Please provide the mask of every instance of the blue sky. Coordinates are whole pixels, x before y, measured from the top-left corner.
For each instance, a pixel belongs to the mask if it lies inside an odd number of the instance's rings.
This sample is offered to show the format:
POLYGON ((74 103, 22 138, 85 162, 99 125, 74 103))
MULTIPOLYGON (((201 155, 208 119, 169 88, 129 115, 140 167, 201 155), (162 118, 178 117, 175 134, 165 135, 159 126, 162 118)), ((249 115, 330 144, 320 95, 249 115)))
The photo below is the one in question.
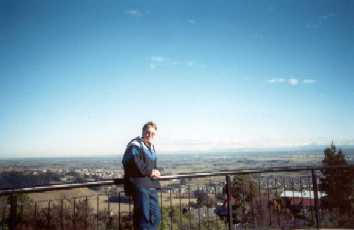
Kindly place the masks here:
POLYGON ((140 130, 145 121, 154 120, 158 125, 159 136, 157 144, 161 151, 288 147, 312 144, 328 144, 333 140, 339 144, 354 144, 354 45, 354 1, 289 1, 164 1, 160 0, 140 1, 8 1, 1 0, 0 8, 0 156, 59 156, 116 153, 122 152, 127 141, 140 134, 140 130))

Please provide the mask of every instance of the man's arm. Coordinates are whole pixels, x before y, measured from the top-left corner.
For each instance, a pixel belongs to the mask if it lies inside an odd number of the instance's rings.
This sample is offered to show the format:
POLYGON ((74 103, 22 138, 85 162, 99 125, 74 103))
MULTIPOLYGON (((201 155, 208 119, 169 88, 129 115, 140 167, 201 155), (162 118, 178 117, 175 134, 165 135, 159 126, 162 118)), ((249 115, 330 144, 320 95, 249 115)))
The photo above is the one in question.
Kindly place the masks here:
POLYGON ((136 167, 143 176, 149 176, 147 177, 153 176, 154 167, 154 163, 151 161, 144 159, 144 157, 142 155, 141 151, 138 146, 133 146, 131 150, 134 157, 133 159, 136 167))
POLYGON ((157 168, 157 162, 155 159, 154 164, 154 168, 152 172, 151 177, 155 178, 159 178, 161 176, 160 172, 157 168))

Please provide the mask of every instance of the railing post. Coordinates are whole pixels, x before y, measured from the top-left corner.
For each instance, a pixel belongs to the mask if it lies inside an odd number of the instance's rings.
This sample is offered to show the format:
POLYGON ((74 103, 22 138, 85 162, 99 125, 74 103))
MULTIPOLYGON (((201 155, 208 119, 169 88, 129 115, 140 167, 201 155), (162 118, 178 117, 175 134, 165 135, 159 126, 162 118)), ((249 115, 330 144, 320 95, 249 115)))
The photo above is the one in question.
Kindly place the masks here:
POLYGON ((316 223, 316 228, 318 229, 320 228, 319 217, 319 207, 318 190, 317 177, 316 177, 314 169, 311 170, 312 176, 312 180, 314 196, 315 211, 316 223))
MULTIPOLYGON (((99 228, 99 195, 98 193, 96 200, 96 212, 97 210, 96 217, 96 229, 98 230, 99 228)), ((130 205, 130 203, 128 204, 130 205)), ((130 208, 130 206, 128 207, 130 208)))
POLYGON ((74 197, 73 202, 73 211, 72 222, 74 223, 72 223, 75 230, 76 228, 76 200, 74 197))
POLYGON ((84 224, 85 230, 89 229, 88 228, 88 198, 86 195, 85 200, 85 222, 84 224))
POLYGON ((170 218, 170 229, 173 230, 173 216, 174 212, 173 214, 172 201, 172 188, 170 188, 169 191, 170 208, 169 216, 170 218))
POLYGON ((16 194, 11 194, 9 198, 10 204, 10 217, 9 221, 10 223, 9 228, 10 230, 14 230, 16 229, 17 219, 17 198, 16 194))
POLYGON ((118 194, 118 201, 119 199, 118 208, 118 230, 121 230, 121 201, 122 203, 121 198, 121 191, 119 191, 118 194))
POLYGON ((50 227, 51 223, 51 200, 48 201, 48 205, 47 220, 47 228, 50 229, 51 225, 50 227))
POLYGON ((60 206, 60 229, 63 230, 64 230, 64 201, 65 200, 61 199, 60 206))
POLYGON ((227 197, 228 213, 228 224, 229 230, 232 230, 233 228, 233 220, 232 216, 233 212, 232 212, 231 195, 231 179, 230 175, 227 175, 226 178, 227 197))
POLYGON ((182 200, 181 193, 181 186, 180 184, 179 191, 179 225, 182 226, 182 202, 181 198, 182 200))

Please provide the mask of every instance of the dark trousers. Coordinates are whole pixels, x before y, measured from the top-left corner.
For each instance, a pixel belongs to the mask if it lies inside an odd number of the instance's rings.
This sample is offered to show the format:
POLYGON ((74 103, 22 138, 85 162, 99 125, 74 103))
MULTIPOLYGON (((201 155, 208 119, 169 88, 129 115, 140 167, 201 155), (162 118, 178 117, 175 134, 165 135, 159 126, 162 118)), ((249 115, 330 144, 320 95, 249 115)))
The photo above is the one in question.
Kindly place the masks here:
POLYGON ((158 199, 158 194, 155 188, 151 188, 135 187, 133 192, 134 210, 133 214, 134 230, 156 230, 161 220, 161 216, 159 204, 158 199))

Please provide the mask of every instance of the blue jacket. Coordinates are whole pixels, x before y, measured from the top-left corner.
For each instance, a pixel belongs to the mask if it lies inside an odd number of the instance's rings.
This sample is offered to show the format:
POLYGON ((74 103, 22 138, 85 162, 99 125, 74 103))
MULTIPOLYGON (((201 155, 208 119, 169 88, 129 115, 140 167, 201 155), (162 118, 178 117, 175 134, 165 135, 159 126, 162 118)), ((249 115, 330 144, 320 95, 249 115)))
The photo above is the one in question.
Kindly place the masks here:
POLYGON ((154 146, 150 148, 144 144, 142 137, 136 137, 128 143, 123 158, 122 162, 124 169, 124 177, 132 184, 136 186, 140 186, 150 188, 156 188, 160 187, 159 181, 154 179, 150 177, 152 170, 157 168, 157 160, 155 151, 154 146))

